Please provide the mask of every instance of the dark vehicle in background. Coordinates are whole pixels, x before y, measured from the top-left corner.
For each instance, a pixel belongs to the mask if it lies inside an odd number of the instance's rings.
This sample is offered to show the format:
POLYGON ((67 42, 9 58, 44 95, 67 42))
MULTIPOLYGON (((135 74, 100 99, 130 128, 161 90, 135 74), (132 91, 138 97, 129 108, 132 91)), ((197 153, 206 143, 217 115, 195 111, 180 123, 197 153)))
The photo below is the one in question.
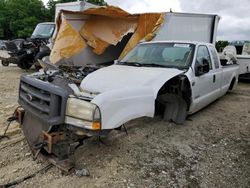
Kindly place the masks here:
POLYGON ((8 52, 6 53, 2 53, 0 56, 0 60, 2 60, 2 65, 4 66, 8 66, 11 62, 12 64, 16 64, 22 69, 28 69, 34 64, 37 69, 41 68, 38 62, 39 59, 41 59, 46 56, 49 56, 50 52, 51 51, 49 46, 51 42, 50 41, 50 40, 53 35, 55 28, 55 24, 52 22, 44 22, 46 23, 41 23, 37 25, 35 29, 30 38, 26 39, 17 39, 9 41, 4 42, 4 45, 2 50, 6 50, 8 52))
POLYGON ((0 50, 4 50, 5 49, 5 45, 3 44, 7 41, 1 40, 0 41, 0 50))

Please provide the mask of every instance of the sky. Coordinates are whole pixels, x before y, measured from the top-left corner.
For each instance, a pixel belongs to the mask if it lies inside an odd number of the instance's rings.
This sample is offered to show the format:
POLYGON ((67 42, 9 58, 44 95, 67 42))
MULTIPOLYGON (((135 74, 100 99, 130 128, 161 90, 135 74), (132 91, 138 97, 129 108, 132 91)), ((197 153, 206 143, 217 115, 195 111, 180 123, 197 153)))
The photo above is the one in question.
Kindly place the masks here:
MULTIPOLYGON (((199 13, 218 14, 221 18, 218 29, 217 40, 230 40, 228 41, 237 40, 250 40, 250 0, 240 0, 236 1, 230 0, 106 0, 107 4, 118 6, 131 13, 156 12, 168 12, 171 8, 173 12, 180 12, 199 13)), ((44 0, 42 1, 46 2, 49 0, 44 0)))

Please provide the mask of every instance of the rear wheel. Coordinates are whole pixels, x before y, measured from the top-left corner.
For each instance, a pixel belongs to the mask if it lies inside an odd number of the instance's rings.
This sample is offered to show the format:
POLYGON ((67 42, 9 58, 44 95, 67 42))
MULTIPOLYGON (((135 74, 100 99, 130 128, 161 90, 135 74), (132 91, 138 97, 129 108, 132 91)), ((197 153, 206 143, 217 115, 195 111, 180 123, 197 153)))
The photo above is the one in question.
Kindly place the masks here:
POLYGON ((9 62, 6 60, 2 60, 2 62, 1 62, 3 66, 9 66, 9 62))

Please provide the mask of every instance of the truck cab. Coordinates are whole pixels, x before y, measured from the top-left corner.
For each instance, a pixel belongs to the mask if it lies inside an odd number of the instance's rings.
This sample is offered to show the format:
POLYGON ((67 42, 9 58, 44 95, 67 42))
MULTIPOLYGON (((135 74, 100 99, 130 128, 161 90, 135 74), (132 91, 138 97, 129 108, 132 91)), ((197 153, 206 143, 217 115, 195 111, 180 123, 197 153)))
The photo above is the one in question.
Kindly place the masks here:
POLYGON ((55 23, 53 22, 45 22, 43 23, 39 23, 34 30, 31 36, 31 38, 35 38, 50 39, 52 37, 55 30, 55 23))

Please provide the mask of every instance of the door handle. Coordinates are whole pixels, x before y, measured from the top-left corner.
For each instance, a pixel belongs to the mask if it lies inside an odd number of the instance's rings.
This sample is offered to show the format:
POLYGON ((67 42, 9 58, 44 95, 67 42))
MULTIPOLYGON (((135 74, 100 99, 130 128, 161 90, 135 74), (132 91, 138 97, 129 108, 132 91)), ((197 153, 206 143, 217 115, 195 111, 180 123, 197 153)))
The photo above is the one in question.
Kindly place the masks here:
POLYGON ((216 75, 213 75, 213 83, 217 82, 216 81, 216 75))

